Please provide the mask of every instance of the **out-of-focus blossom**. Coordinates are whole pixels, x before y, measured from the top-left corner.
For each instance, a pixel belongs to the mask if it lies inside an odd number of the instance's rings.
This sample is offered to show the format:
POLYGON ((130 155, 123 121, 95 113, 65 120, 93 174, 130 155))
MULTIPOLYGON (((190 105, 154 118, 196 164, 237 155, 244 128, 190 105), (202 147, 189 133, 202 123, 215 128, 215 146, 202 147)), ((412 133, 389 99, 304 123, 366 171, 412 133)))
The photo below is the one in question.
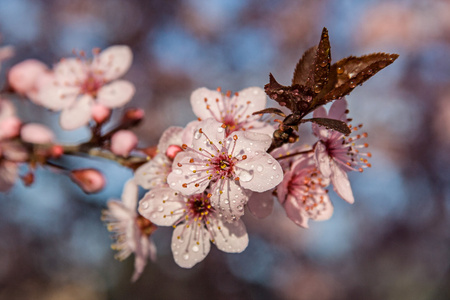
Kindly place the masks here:
POLYGON ((131 253, 135 253, 135 269, 132 277, 132 281, 136 281, 140 276, 146 266, 148 258, 156 260, 156 248, 149 236, 156 230, 156 226, 147 219, 137 213, 137 207, 138 187, 131 179, 125 184, 122 196, 122 201, 114 200, 108 201, 108 209, 103 212, 102 218, 108 225, 108 229, 114 233, 113 237, 116 241, 112 246, 113 249, 119 251, 115 257, 120 260, 126 259, 131 253))
POLYGON ((78 128, 88 124, 92 117, 92 109, 96 103, 104 106, 110 109, 120 107, 130 101, 135 92, 135 88, 133 84, 124 80, 116 80, 120 77, 129 69, 132 61, 132 53, 129 47, 125 46, 112 46, 99 53, 95 52, 92 61, 83 60, 79 58, 70 58, 61 60, 54 68, 54 77, 52 81, 44 85, 39 87, 39 101, 43 106, 56 111, 61 111, 60 122, 62 128, 69 130, 78 128))
POLYGON ((172 171, 167 178, 170 187, 186 195, 200 194, 211 184, 211 202, 218 212, 228 221, 234 221, 244 214, 244 209, 251 191, 262 192, 272 189, 281 182, 283 175, 281 167, 277 161, 266 152, 271 143, 270 135, 248 131, 236 131, 231 135, 227 137, 225 131, 226 126, 210 118, 200 123, 194 133, 192 147, 183 146, 184 151, 176 156, 172 167, 172 171))
POLYGON ((26 124, 21 128, 20 135, 23 141, 30 143, 41 144, 52 143, 54 140, 54 133, 47 127, 43 125, 35 123, 28 123, 30 124, 26 124))
POLYGON ((302 227, 308 228, 308 219, 319 221, 329 219, 333 213, 333 207, 325 189, 329 182, 329 178, 323 178, 316 166, 311 154, 304 154, 296 157, 296 161, 292 164, 291 169, 285 173, 283 181, 277 188, 277 194, 279 202, 283 205, 287 215, 293 222, 302 227))
POLYGON ((9 83, 13 90, 20 94, 27 95, 36 91, 39 78, 49 73, 49 71, 46 65, 39 61, 34 59, 28 59, 17 64, 12 67, 8 74, 8 79, 9 83))
POLYGON ((250 197, 247 204, 247 207, 251 213, 256 217, 261 219, 266 217, 270 215, 273 210, 274 200, 273 189, 265 192, 261 193, 254 192, 250 197))
POLYGON ((110 116, 111 114, 111 110, 103 105, 97 103, 92 106, 92 117, 97 124, 101 124, 105 122, 110 116))
POLYGON ((111 151, 116 154, 122 156, 127 157, 131 151, 135 148, 138 142, 138 138, 137 137, 132 131, 126 130, 120 130, 113 135, 111 139, 111 151))
POLYGON ((13 56, 14 54, 14 48, 11 46, 2 46, 4 47, 0 47, 0 71, 1 69, 1 65, 2 61, 7 59, 13 56))
POLYGON ((106 181, 104 175, 99 171, 95 169, 89 168, 85 168, 87 169, 82 169, 72 170, 70 174, 70 179, 78 185, 84 192, 89 194, 92 193, 96 193, 100 191, 105 187, 106 181))
POLYGON ((16 116, 15 109, 13 105, 10 101, 0 98, 0 141, 18 136, 20 130, 21 122, 16 116))
MULTIPOLYGON (((343 134, 333 130, 328 130, 321 126, 313 124, 313 132, 320 140, 314 145, 315 157, 318 168, 324 177, 331 179, 335 191, 341 198, 350 203, 354 203, 354 199, 349 180, 346 172, 353 171, 358 171, 362 172, 363 168, 371 166, 366 157, 371 157, 371 153, 362 153, 359 149, 368 147, 368 143, 356 145, 355 141, 367 137, 367 133, 359 134, 353 137, 346 137, 343 134)), ((315 118, 326 118, 335 119, 347 122, 347 103, 345 99, 334 101, 331 107, 328 116, 325 108, 321 107, 315 110, 313 114, 315 118)), ((361 126, 350 128, 354 131, 358 130, 361 126)))
MULTIPOLYGON (((236 131, 244 130, 272 135, 274 131, 274 127, 267 123, 260 121, 260 116, 252 115, 254 112, 259 111, 265 108, 267 98, 264 90, 258 87, 250 87, 232 95, 230 91, 224 94, 217 90, 210 90, 206 88, 199 88, 192 93, 190 99, 193 110, 197 117, 201 120, 205 120, 208 118, 213 118, 217 121, 226 125, 226 134, 227 136, 236 131)), ((194 126, 198 126, 198 121, 194 121, 194 126)))
POLYGON ((219 213, 211 206, 209 196, 205 193, 196 194, 188 196, 184 196, 180 193, 169 188, 158 188, 152 190, 146 194, 139 204, 139 212, 145 217, 155 224, 162 226, 174 226, 175 228, 172 237, 172 252, 176 263, 183 268, 190 268, 204 259, 210 250, 210 240, 221 250, 228 253, 238 253, 244 251, 248 244, 248 235, 244 223, 240 220, 232 223, 224 222, 219 213))
POLYGON ((157 154, 148 162, 137 169, 135 173, 135 182, 146 189, 151 189, 151 188, 167 186, 167 177, 172 169, 172 161, 176 151, 181 151, 181 144, 183 132, 183 128, 179 127, 169 127, 162 135, 159 141, 157 149, 157 154))

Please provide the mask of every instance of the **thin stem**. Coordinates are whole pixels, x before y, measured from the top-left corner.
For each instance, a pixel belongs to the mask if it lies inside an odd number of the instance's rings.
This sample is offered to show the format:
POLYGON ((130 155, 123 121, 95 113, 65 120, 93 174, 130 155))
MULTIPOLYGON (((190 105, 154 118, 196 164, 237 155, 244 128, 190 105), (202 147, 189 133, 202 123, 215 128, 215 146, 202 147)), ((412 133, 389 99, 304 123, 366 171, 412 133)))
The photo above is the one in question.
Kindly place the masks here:
POLYGON ((298 155, 310 153, 314 152, 313 151, 313 149, 309 150, 307 150, 293 153, 286 155, 275 158, 277 160, 285 159, 291 157, 298 155))

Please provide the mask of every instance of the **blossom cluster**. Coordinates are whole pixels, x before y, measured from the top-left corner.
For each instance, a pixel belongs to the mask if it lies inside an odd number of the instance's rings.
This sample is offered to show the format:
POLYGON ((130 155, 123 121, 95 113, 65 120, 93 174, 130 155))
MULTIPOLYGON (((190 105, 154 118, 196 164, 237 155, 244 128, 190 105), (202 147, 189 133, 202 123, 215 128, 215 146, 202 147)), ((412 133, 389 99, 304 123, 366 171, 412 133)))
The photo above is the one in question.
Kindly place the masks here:
MULTIPOLYGON (((184 127, 171 127, 163 132, 157 146, 138 147, 139 139, 130 129, 139 124, 145 113, 139 109, 126 109, 119 122, 109 120, 112 110, 125 106, 133 97, 136 89, 132 83, 121 78, 132 65, 132 51, 127 45, 111 46, 103 51, 94 48, 91 59, 83 51, 73 58, 64 58, 51 68, 36 60, 26 60, 12 67, 8 72, 8 83, 15 93, 29 99, 35 104, 59 113, 59 124, 65 131, 87 126, 91 131, 91 139, 76 145, 64 145, 56 141, 50 129, 39 124, 27 124, 16 117, 14 105, 5 97, 0 97, 0 191, 7 192, 19 177, 26 185, 34 183, 34 169, 42 166, 66 175, 87 193, 96 193, 107 184, 101 172, 93 168, 68 170, 58 161, 63 155, 98 156, 112 160, 132 169, 135 174, 124 185, 122 199, 108 201, 102 216, 115 240, 112 248, 118 251, 116 257, 121 260, 135 253, 135 272, 132 279, 137 281, 149 259, 156 260, 156 246, 151 236, 158 226, 173 226, 171 245, 174 260, 180 267, 190 268, 202 261, 210 251, 211 243, 224 253, 239 253, 246 249, 250 238, 244 223, 246 212, 262 219, 270 214, 277 199, 287 217, 300 227, 308 228, 309 220, 321 221, 330 219, 334 211, 328 193, 330 186, 345 201, 353 203, 354 199, 347 173, 370 167, 370 153, 363 150, 369 145, 360 141, 368 135, 356 133, 362 127, 349 125, 347 102, 343 97, 336 98, 327 111, 322 105, 313 109, 312 133, 317 141, 311 146, 303 144, 292 131, 291 114, 282 121, 274 119, 275 114, 286 116, 280 109, 266 108, 268 92, 259 87, 250 87, 235 93, 218 89, 199 88, 192 92, 190 99, 192 109, 197 118, 184 127), (333 120, 342 124, 352 134, 347 134, 326 125, 323 120, 333 120), (19 175, 18 165, 28 165, 28 172, 19 175), (276 138, 284 141, 281 146, 273 142, 276 138)), ((288 104, 291 111, 294 104, 288 104)))

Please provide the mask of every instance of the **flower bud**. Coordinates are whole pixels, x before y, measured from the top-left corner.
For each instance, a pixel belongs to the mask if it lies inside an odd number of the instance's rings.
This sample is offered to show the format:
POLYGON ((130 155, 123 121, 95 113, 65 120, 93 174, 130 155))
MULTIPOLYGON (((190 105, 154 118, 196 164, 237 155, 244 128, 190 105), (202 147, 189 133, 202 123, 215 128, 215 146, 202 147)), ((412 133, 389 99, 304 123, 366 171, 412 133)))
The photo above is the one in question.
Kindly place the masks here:
POLYGON ((70 175, 70 179, 78 185, 84 192, 89 194, 92 193, 96 193, 100 191, 104 188, 106 181, 103 175, 100 171, 90 168, 85 169, 80 169, 71 171, 70 175))
POLYGON ((54 135, 52 131, 47 127, 43 125, 34 123, 24 125, 21 129, 20 134, 23 141, 30 143, 39 144, 45 144, 52 143, 54 139, 54 135))
POLYGON ((171 145, 167 148, 166 152, 166 156, 171 160, 173 160, 177 154, 183 150, 180 146, 176 145, 171 145))
POLYGON ((138 139, 136 135, 132 132, 128 130, 120 130, 113 135, 111 139, 111 150, 114 154, 119 155, 126 157, 128 156, 131 151, 135 148, 138 142, 138 139))
POLYGON ((94 104, 94 105, 92 108, 92 116, 95 121, 99 124, 101 124, 103 123, 110 117, 111 111, 110 109, 100 104, 94 104))
POLYGON ((8 79, 9 83, 13 89, 17 92, 21 94, 25 94, 34 89, 37 80, 41 74, 47 72, 48 70, 47 66, 41 62, 37 60, 33 59, 28 59, 12 67, 8 74, 8 79))
POLYGON ((13 138, 19 135, 20 130, 21 122, 17 117, 10 117, 0 122, 0 140, 4 139, 13 138))
POLYGON ((129 108, 125 113, 122 118, 122 124, 127 127, 135 126, 139 124, 143 118, 144 116, 144 112, 142 109, 138 108, 129 108))

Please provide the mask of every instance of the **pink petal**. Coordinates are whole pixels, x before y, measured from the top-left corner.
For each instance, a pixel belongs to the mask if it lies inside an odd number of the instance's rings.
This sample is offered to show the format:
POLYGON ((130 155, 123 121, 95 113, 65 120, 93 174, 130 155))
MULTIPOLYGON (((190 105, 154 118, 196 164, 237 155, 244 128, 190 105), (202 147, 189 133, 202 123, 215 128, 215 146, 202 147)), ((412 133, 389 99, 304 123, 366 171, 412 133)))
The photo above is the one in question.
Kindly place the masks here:
POLYGON ((260 218, 260 219, 265 218, 271 214, 273 210, 274 201, 273 190, 270 190, 263 193, 252 193, 252 194, 248 201, 247 206, 249 210, 255 217, 260 218))
POLYGON ((339 100, 335 100, 331 106, 329 111, 328 118, 340 120, 346 122, 347 120, 346 114, 347 106, 347 101, 343 98, 339 100))
POLYGON ((181 267, 186 268, 192 268, 196 264, 202 261, 210 251, 209 233, 203 226, 197 226, 197 224, 193 224, 187 228, 186 224, 180 224, 174 229, 171 246, 172 251, 175 262, 181 267))
POLYGON ((134 272, 131 281, 134 282, 138 279, 143 272, 147 263, 148 258, 150 255, 154 255, 157 253, 154 253, 156 249, 154 243, 150 240, 148 236, 143 235, 137 230, 138 239, 139 237, 139 242, 137 243, 138 247, 136 247, 135 253, 134 272))
POLYGON ((39 76, 44 73, 48 72, 48 69, 46 65, 39 61, 34 59, 28 59, 17 64, 12 67, 8 74, 8 81, 12 88, 17 92, 23 94, 27 93, 33 89, 39 76))
POLYGON ((236 144, 234 152, 234 156, 246 154, 249 157, 256 155, 260 152, 265 152, 269 148, 272 141, 272 137, 266 134, 259 133, 248 131, 238 131, 240 132, 235 132, 228 138, 232 138, 233 136, 237 136, 236 144))
POLYGON ((117 80, 109 84, 102 86, 99 90, 97 94, 97 102, 109 108, 115 108, 120 107, 124 105, 129 102, 135 93, 135 88, 133 84, 128 81, 122 80, 117 80))
POLYGON ((29 143, 42 144, 51 143, 54 139, 54 135, 52 131, 47 127, 43 125, 35 123, 28 123, 30 124, 26 124, 21 128, 21 132, 20 132, 22 140, 23 140, 29 143))
POLYGON ((167 181, 167 177, 171 169, 171 163, 164 154, 157 154, 153 159, 138 168, 135 173, 135 182, 144 188, 149 189, 166 185, 167 181))
POLYGON ((158 149, 159 153, 164 154, 165 154, 170 145, 176 145, 181 146, 182 142, 181 138, 184 130, 182 127, 178 127, 172 126, 165 130, 162 135, 159 141, 158 145, 158 149))
POLYGON ((68 130, 73 130, 88 124, 91 119, 92 114, 92 110, 93 101, 91 97, 87 95, 84 95, 76 101, 73 105, 62 110, 60 117, 60 124, 63 129, 68 130))
POLYGON ((3 140, 13 138, 19 135, 20 129, 22 124, 20 120, 16 117, 9 117, 9 118, 1 120, 0 123, 0 140, 3 140))
POLYGON ((65 85, 78 86, 85 80, 89 73, 89 69, 85 62, 77 58, 69 58, 65 59, 62 59, 59 63, 55 65, 54 70, 55 79, 61 86, 65 85))
POLYGON ((241 186, 246 189, 257 192, 264 192, 277 186, 283 179, 283 171, 279 163, 270 155, 264 152, 260 152, 257 156, 241 161, 235 164, 236 174, 240 179, 239 180, 241 186))
POLYGON ((182 144, 186 144, 187 146, 192 147, 193 137, 197 127, 200 122, 196 120, 194 121, 192 121, 186 125, 182 134, 182 144))
POLYGON ((211 153, 216 153, 216 147, 220 147, 219 141, 222 142, 225 137, 225 130, 222 126, 222 123, 218 122, 214 119, 210 118, 200 122, 194 132, 192 145, 194 149, 199 150, 197 149, 202 148, 206 149, 211 153), (210 144, 209 142, 210 141, 214 144, 210 144), (202 132, 204 133, 200 133, 200 129, 202 132))
POLYGON ((158 188, 150 191, 139 201, 139 213, 153 223, 160 226, 171 226, 183 216, 179 214, 186 207, 186 203, 184 202, 184 198, 180 193, 168 188, 158 188))
POLYGON ((222 215, 223 219, 229 222, 232 222, 240 218, 244 213, 244 207, 248 201, 249 193, 239 186, 234 180, 225 178, 221 181, 217 182, 212 189, 212 193, 211 202, 212 206, 222 215))
MULTIPOLYGON (((76 101, 80 91, 78 87, 74 87, 62 85, 57 84, 54 80, 47 80, 42 82, 42 84, 38 86, 38 90, 37 94, 33 97, 35 103, 43 106, 49 109, 56 111, 62 110, 73 105, 75 101, 76 101)), ((41 82, 38 81, 39 85, 41 82)))
POLYGON ((254 112, 259 111, 265 108, 266 106, 267 97, 263 89, 259 87, 249 87, 238 92, 238 98, 235 104, 239 106, 241 105, 248 106, 249 110, 245 112, 250 115, 254 112), (247 102, 251 102, 248 105, 247 102))
POLYGON ((239 253, 245 250, 248 245, 249 240, 245 225, 241 220, 231 223, 224 222, 219 218, 211 222, 211 225, 213 234, 214 242, 219 250, 229 253, 239 253))
POLYGON ((332 174, 331 179, 334 189, 339 196, 344 200, 351 204, 355 203, 354 202, 354 199, 352 191, 349 180, 348 179, 347 173, 343 170, 333 161, 330 166, 332 174))
POLYGON ((193 111, 196 116, 204 120, 210 118, 214 118, 219 119, 220 113, 220 109, 217 103, 216 104, 216 99, 222 100, 223 95, 219 92, 215 90, 210 90, 204 87, 196 90, 192 93, 190 99, 193 111), (209 101, 205 103, 205 97, 209 101), (209 104, 209 110, 207 107, 209 104))
POLYGON ((108 213, 118 220, 123 221, 127 221, 134 220, 135 216, 134 212, 129 210, 129 208, 125 206, 123 202, 116 200, 111 200, 107 201, 108 213))
POLYGON ((204 191, 209 184, 210 180, 207 179, 209 175, 204 171, 197 171, 189 162, 191 158, 199 159, 191 153, 187 152, 181 152, 176 156, 172 166, 172 172, 168 175, 167 180, 170 188, 174 189, 180 192, 185 195, 191 195, 201 193, 204 191), (199 184, 198 186, 195 186, 195 182, 199 184), (196 173, 192 173, 195 169, 196 173))
POLYGON ((92 69, 102 72, 103 77, 108 81, 111 81, 118 78, 122 76, 127 72, 130 67, 132 62, 133 56, 131 49, 127 46, 123 45, 115 45, 117 46, 112 46, 104 50, 95 58, 92 64, 92 69))
POLYGON ((122 198, 121 196, 122 201, 127 208, 132 211, 136 211, 138 194, 138 187, 136 183, 131 179, 125 183, 124 188, 122 194, 122 198))
POLYGON ((308 228, 308 219, 309 219, 305 211, 298 203, 294 197, 290 196, 288 196, 286 201, 284 205, 285 210, 288 217, 290 219, 296 224, 301 227, 308 228))
POLYGON ((330 177, 332 172, 331 168, 330 167, 331 162, 325 145, 319 141, 319 142, 316 143, 315 148, 315 153, 314 151, 316 163, 320 171, 324 177, 330 177))
POLYGON ((328 116, 328 115, 325 108, 322 106, 318 107, 318 108, 314 110, 313 114, 313 118, 327 118, 328 116))

